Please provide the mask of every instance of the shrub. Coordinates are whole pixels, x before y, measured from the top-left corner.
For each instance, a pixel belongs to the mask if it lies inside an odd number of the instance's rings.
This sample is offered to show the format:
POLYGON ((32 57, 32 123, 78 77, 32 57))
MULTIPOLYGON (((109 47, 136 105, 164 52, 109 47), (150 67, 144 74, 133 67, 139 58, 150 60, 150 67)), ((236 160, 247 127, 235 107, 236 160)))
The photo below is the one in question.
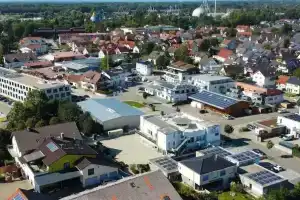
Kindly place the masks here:
POLYGON ((234 128, 230 125, 226 124, 228 125, 225 125, 224 130, 225 133, 230 134, 234 131, 234 128))
POLYGON ((270 139, 267 143, 267 148, 269 149, 273 148, 274 144, 270 139))
POLYGON ((139 170, 137 170, 137 168, 135 164, 131 164, 133 165, 130 165, 130 171, 131 169, 132 173, 136 174, 139 174, 139 170))
POLYGON ((248 132, 250 130, 246 127, 241 127, 239 130, 239 132, 248 132))

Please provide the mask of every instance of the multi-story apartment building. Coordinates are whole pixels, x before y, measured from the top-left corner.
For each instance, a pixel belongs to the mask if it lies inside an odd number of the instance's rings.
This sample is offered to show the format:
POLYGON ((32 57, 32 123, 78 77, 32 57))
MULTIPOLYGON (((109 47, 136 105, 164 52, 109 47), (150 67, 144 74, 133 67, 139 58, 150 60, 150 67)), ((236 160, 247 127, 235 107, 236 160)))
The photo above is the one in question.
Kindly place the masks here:
POLYGON ((196 93, 198 91, 196 87, 192 85, 185 83, 177 83, 179 84, 164 82, 166 81, 155 81, 155 82, 147 87, 145 87, 145 91, 149 94, 153 95, 171 102, 175 102, 184 101, 188 99, 188 95, 196 93))
POLYGON ((220 125, 205 121, 202 121, 198 119, 183 113, 173 113, 173 114, 161 116, 157 115, 147 115, 141 116, 140 125, 140 135, 147 141, 152 145, 158 148, 158 150, 166 154, 169 152, 176 154, 181 154, 185 150, 192 149, 196 149, 210 145, 219 145, 220 141, 220 125))
POLYGON ((200 91, 203 90, 207 90, 213 92, 221 93, 225 94, 226 93, 228 89, 232 88, 235 84, 233 80, 229 77, 212 75, 206 74, 202 74, 200 75, 196 75, 192 76, 190 80, 188 82, 197 87, 200 91))
POLYGON ((174 83, 179 83, 184 82, 190 79, 190 77, 197 73, 199 70, 198 68, 193 65, 185 63, 181 61, 180 61, 173 63, 168 66, 167 65, 167 70, 165 70, 165 73, 163 77, 167 82, 174 83))
POLYGON ((28 93, 33 90, 37 90, 44 91, 49 99, 54 99, 71 100, 71 90, 70 85, 54 81, 46 81, 30 75, 19 73, 1 68, 0 73, 0 94, 14 100, 23 102, 26 98, 28 93))

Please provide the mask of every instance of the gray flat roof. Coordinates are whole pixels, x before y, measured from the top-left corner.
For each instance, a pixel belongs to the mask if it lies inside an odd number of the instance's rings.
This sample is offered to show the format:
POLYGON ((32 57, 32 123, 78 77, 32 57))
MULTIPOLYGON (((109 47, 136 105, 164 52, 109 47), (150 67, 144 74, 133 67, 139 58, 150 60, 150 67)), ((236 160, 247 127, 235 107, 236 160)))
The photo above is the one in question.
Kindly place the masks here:
POLYGON ((93 98, 94 99, 89 99, 85 101, 80 102, 76 103, 85 111, 90 112, 90 114, 98 120, 102 122, 114 119, 121 117, 132 116, 139 116, 144 114, 143 112, 135 108, 131 107, 131 106, 116 99, 112 98, 101 99, 93 98))
POLYGON ((200 75, 196 75, 192 76, 192 79, 197 80, 199 79, 200 80, 207 82, 213 81, 224 80, 233 80, 229 77, 223 76, 212 75, 206 74, 198 74, 200 75))
POLYGON ((161 170, 167 173, 171 173, 179 171, 178 170, 178 163, 174 160, 168 156, 164 156, 156 158, 148 160, 155 165, 161 170))

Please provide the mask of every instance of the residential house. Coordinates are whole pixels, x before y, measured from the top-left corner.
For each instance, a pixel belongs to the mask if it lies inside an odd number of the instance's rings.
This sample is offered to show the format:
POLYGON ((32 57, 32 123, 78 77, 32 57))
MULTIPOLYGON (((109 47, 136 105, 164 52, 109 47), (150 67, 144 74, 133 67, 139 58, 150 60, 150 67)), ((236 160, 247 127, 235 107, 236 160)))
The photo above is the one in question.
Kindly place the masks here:
POLYGON ((276 81, 276 85, 277 89, 284 90, 286 90, 286 86, 287 82, 288 81, 290 77, 289 76, 281 75, 280 75, 276 81))
POLYGON ((266 68, 261 68, 256 71, 252 76, 252 81, 256 83, 258 85, 262 87, 274 87, 276 82, 275 71, 275 69, 267 66, 264 67, 266 68))
POLYGON ((228 59, 229 59, 232 54, 233 56, 233 51, 230 50, 225 48, 222 48, 218 54, 213 56, 214 58, 223 63, 224 62, 228 59))
POLYGON ((47 45, 34 44, 30 44, 28 45, 24 46, 20 48, 20 51, 23 53, 33 53, 38 56, 38 55, 42 55, 47 53, 48 51, 47 45))
POLYGON ((163 152, 163 154, 167 154, 171 152, 178 155, 189 149, 197 149, 206 147, 208 145, 219 145, 220 141, 220 125, 206 121, 199 120, 199 119, 188 115, 183 113, 175 113, 167 115, 147 115, 141 116, 140 123, 140 134, 143 138, 142 139, 158 149, 158 151, 163 152))
POLYGON ((285 89, 286 92, 294 94, 300 94, 300 79, 296 77, 291 77, 287 80, 286 84, 285 89))
POLYGON ((207 57, 205 58, 206 57, 202 58, 200 62, 199 61, 199 66, 200 72, 205 73, 211 74, 215 74, 220 70, 221 66, 218 62, 218 61, 211 57, 209 58, 207 57))
POLYGON ((247 32, 250 30, 250 26, 246 25, 237 25, 236 29, 238 33, 247 32))
POLYGON ((219 74, 222 76, 233 77, 237 77, 244 74, 244 68, 242 66, 238 65, 227 65, 225 66, 224 66, 220 69, 219 74))
POLYGON ((136 71, 140 74, 144 76, 148 76, 152 74, 153 70, 153 64, 151 62, 147 61, 139 61, 137 62, 136 63, 136 71))
POLYGON ((6 68, 17 68, 21 67, 27 62, 36 61, 37 59, 36 55, 32 53, 17 53, 13 54, 7 54, 3 56, 4 66, 6 68))
POLYGON ((236 40, 225 40, 220 44, 220 48, 221 47, 231 50, 235 50, 236 49, 238 44, 236 40))
POLYGON ((234 81, 229 77, 213 75, 206 74, 202 74, 198 75, 195 75, 190 78, 189 83, 195 86, 201 91, 201 90, 205 90, 213 92, 221 93, 225 94, 227 90, 233 87, 234 85, 234 81))
POLYGON ((81 135, 74 122, 71 123, 57 124, 34 129, 30 128, 12 133, 12 145, 8 146, 8 150, 22 170, 22 175, 28 179, 36 192, 41 192, 48 187, 52 187, 56 184, 63 186, 65 180, 71 180, 76 183, 76 180, 84 186, 96 184, 109 179, 114 179, 118 178, 118 168, 113 168, 104 163, 97 162, 95 161, 97 154, 92 148, 83 142, 81 135), (93 164, 87 164, 88 161, 93 164))
POLYGON ((178 164, 178 168, 182 178, 182 181, 197 190, 202 190, 203 186, 215 183, 215 184, 219 183, 218 186, 216 184, 215 187, 219 187, 219 189, 224 188, 229 188, 231 181, 234 180, 237 174, 237 166, 233 163, 220 156, 208 154, 203 156, 191 158, 186 160, 180 161, 178 164))
POLYGON ((66 77, 66 79, 68 82, 69 83, 77 88, 77 87, 82 88, 86 90, 91 90, 89 91, 96 92, 101 86, 99 85, 103 84, 104 80, 100 80, 103 79, 101 73, 94 71, 88 71, 80 75, 71 74, 66 77))
POLYGON ((25 37, 21 39, 19 43, 21 47, 22 46, 24 45, 26 46, 31 44, 35 44, 46 45, 46 43, 44 39, 40 37, 25 37))
POLYGON ((236 82, 235 85, 243 90, 243 95, 244 95, 251 98, 252 102, 258 103, 261 104, 279 104, 284 101, 283 91, 273 88, 264 88, 256 85, 244 83, 242 82, 236 82))
POLYGON ((163 174, 161 171, 157 170, 133 176, 128 177, 113 183, 102 186, 97 187, 91 190, 83 191, 83 192, 66 197, 65 197, 60 200, 78 200, 82 199, 97 200, 117 200, 126 198, 132 200, 152 200, 156 199, 161 200, 183 200, 180 196, 169 181, 163 174))
POLYGON ((157 59, 161 56, 164 56, 164 52, 154 51, 153 51, 149 54, 148 59, 148 61, 152 62, 155 66, 156 64, 157 59))
POLYGON ((206 53, 202 52, 196 52, 194 53, 193 54, 193 59, 195 64, 199 64, 202 58, 203 59, 208 59, 208 55, 206 53))
POLYGON ((195 86, 185 83, 170 83, 165 81, 159 80, 158 80, 146 86, 144 91, 151 95, 164 99, 169 102, 174 102, 185 101, 188 99, 188 95, 192 94, 196 92, 197 92, 197 88, 195 86))
POLYGON ((193 65, 192 64, 188 64, 184 62, 180 61, 179 61, 171 63, 168 67, 167 65, 167 70, 165 70, 165 74, 163 76, 164 80, 171 83, 176 83, 185 82, 189 80, 194 74, 198 73, 199 69, 193 65))
POLYGON ((43 68, 53 66, 53 63, 49 61, 31 61, 33 62, 29 62, 23 63, 25 64, 21 67, 24 69, 28 69, 43 68))
POLYGON ((277 124, 280 125, 285 126, 286 128, 286 134, 295 136, 293 137, 295 138, 299 138, 300 136, 300 117, 299 113, 288 113, 290 114, 283 115, 279 115, 277 118, 277 124))

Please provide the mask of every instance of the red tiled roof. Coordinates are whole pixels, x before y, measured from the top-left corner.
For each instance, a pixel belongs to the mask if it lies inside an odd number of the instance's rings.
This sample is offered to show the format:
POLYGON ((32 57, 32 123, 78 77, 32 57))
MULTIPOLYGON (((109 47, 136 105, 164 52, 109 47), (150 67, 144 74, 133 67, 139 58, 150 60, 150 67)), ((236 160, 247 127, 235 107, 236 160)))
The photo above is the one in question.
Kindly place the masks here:
POLYGON ((39 48, 41 48, 41 45, 39 44, 30 44, 26 46, 28 48, 32 50, 39 48))
POLYGON ((239 29, 248 29, 251 28, 247 25, 237 25, 236 28, 239 29))
POLYGON ((247 36, 252 36, 252 32, 239 32, 238 35, 247 36))
POLYGON ((85 58, 85 56, 83 54, 70 51, 68 52, 58 52, 53 54, 53 55, 55 59, 64 58, 76 57, 81 58, 85 58))
POLYGON ((223 48, 222 48, 218 54, 218 56, 223 58, 226 59, 234 53, 230 50, 223 48))
POLYGON ((279 79, 275 81, 279 84, 286 84, 286 83, 289 79, 291 77, 287 76, 281 75, 277 78, 279 79))
POLYGON ((52 66, 52 62, 48 61, 37 61, 35 62, 28 62, 24 64, 24 66, 29 67, 45 67, 52 66))
POLYGON ((77 75, 71 74, 69 75, 68 75, 66 79, 68 80, 66 81, 75 82, 80 82, 81 78, 82 80, 82 75, 77 75))
POLYGON ((131 48, 134 48, 135 44, 135 42, 133 41, 119 41, 117 42, 121 45, 127 45, 131 48))

